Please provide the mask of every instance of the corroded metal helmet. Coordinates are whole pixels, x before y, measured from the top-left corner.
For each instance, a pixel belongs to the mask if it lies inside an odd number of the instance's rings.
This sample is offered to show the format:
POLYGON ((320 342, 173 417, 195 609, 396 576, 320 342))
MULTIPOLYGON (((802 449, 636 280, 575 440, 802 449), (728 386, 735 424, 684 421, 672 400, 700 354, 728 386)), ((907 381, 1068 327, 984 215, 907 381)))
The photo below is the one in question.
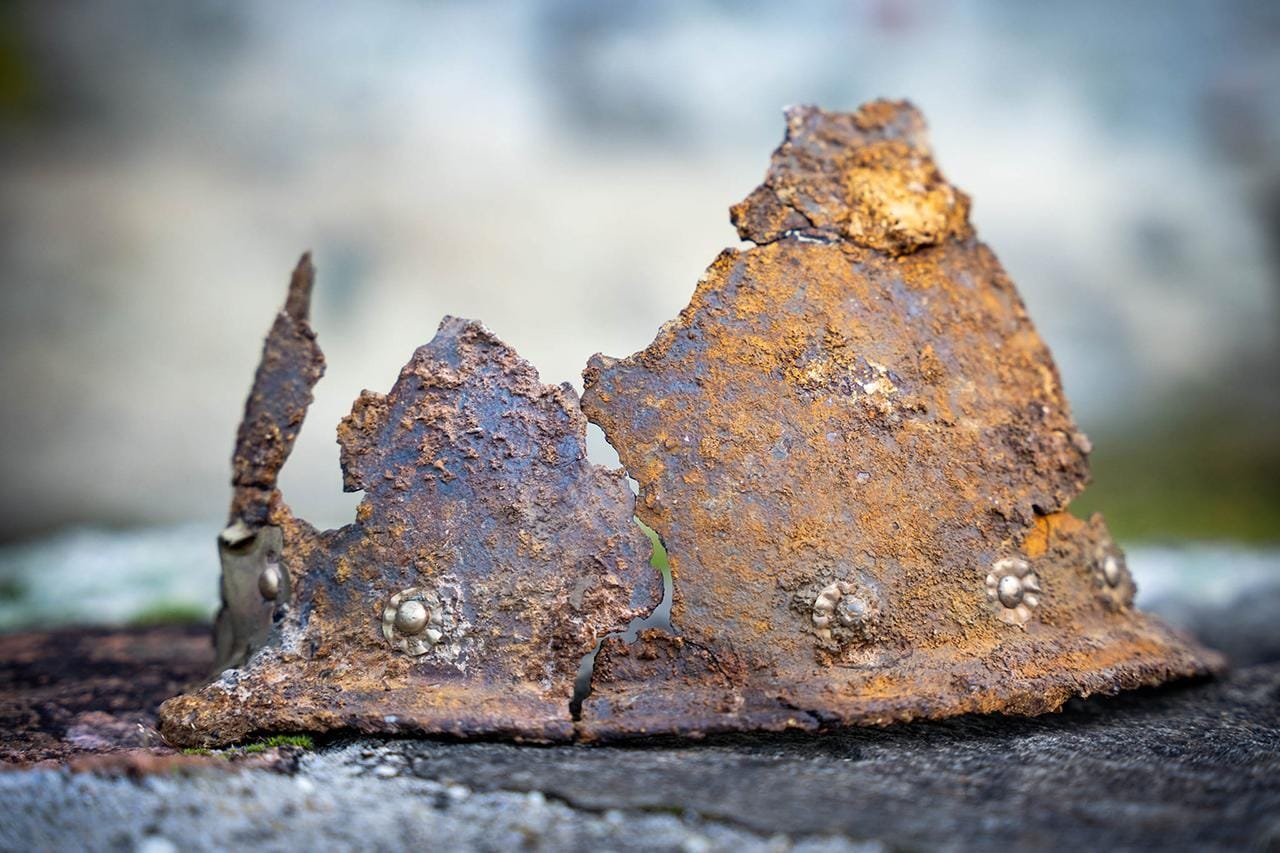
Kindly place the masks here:
POLYGON ((1100 515, 1081 521, 1067 510, 1088 480, 1088 441, 1074 426, 1052 359, 993 253, 974 238, 965 195, 942 178, 926 142, 919 112, 906 103, 874 102, 850 114, 790 109, 783 141, 762 186, 731 211, 741 237, 753 246, 721 253, 697 286, 691 303, 644 351, 623 360, 594 356, 586 371, 582 409, 569 386, 551 387, 480 325, 449 319, 415 355, 388 396, 364 393, 340 429, 346 488, 365 490, 355 524, 319 533, 287 512, 275 485, 323 364, 305 319, 312 268, 304 257, 272 331, 237 444, 232 520, 222 537, 224 609, 219 621, 217 680, 162 707, 162 731, 174 743, 225 743, 257 731, 348 729, 504 736, 541 741, 864 725, 974 712, 1036 714, 1059 708, 1069 698, 1213 673, 1222 659, 1133 608, 1134 585, 1100 515), (634 642, 606 635, 655 606, 660 588, 645 538, 632 519, 633 501, 622 472, 599 469, 584 458, 585 417, 600 425, 640 490, 634 511, 666 544, 675 586, 671 630, 647 630, 634 642), (578 663, 605 636, 579 720, 569 710, 578 663))

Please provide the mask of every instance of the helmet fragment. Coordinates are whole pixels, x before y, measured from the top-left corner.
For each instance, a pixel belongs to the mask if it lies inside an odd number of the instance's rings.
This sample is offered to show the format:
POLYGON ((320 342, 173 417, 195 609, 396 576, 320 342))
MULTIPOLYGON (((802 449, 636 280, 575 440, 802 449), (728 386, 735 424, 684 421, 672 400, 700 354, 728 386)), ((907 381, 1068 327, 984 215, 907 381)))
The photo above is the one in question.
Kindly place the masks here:
POLYGON ((479 324, 446 317, 434 339, 415 353, 389 394, 363 393, 339 429, 345 488, 366 492, 353 525, 322 532, 293 517, 275 485, 324 366, 305 316, 313 272, 305 256, 266 345, 236 446, 231 522, 221 536, 224 607, 217 626, 219 679, 161 707, 161 729, 173 744, 220 745, 260 731, 354 731, 498 736, 541 741, 876 724, 973 712, 1043 713, 1074 697, 1218 671, 1222 659, 1133 608, 1134 583, 1100 516, 1081 521, 1067 510, 1088 480, 1088 440, 1075 428, 1053 363, 1011 282, 968 224, 969 199, 945 180, 931 157, 921 116, 906 103, 875 102, 850 115, 794 108, 765 182, 731 213, 749 249, 724 251, 700 281, 689 306, 643 351, 626 359, 592 358, 581 407, 570 386, 542 386, 534 369, 479 324), (648 629, 633 644, 608 636, 596 658, 592 687, 576 722, 568 712, 579 662, 599 638, 654 608, 661 589, 633 511, 665 541, 674 575, 673 633, 648 629), (622 475, 585 461, 585 417, 600 425, 641 490, 634 502, 622 475))
MULTIPOLYGON (((322 532, 293 517, 277 490, 269 489, 261 512, 241 513, 242 500, 233 503, 234 526, 249 542, 275 536, 279 577, 289 578, 269 601, 256 583, 250 601, 226 600, 220 625, 268 614, 268 627, 234 643, 244 654, 212 683, 163 704, 161 730, 170 743, 205 746, 229 743, 257 732, 355 730, 367 732, 503 736, 534 741, 566 740, 574 732, 570 706, 580 662, 601 637, 658 604, 661 581, 649 564, 650 542, 633 520, 633 498, 621 471, 607 471, 585 459, 585 422, 572 387, 543 385, 532 367, 480 324, 446 317, 433 341, 417 350, 388 395, 364 391, 338 429, 346 490, 366 492, 352 525, 322 532)), ((263 371, 289 374, 299 382, 309 360, 278 359, 274 330, 264 353, 263 371)), ((295 432, 304 404, 291 424, 264 418, 270 428, 240 435, 295 432)), ((264 482, 271 484, 285 454, 275 454, 264 482)), ((239 567, 224 560, 224 580, 239 567)))
POLYGON ((671 619, 678 638, 650 632, 633 646, 606 640, 580 723, 586 738, 871 724, 972 712, 1040 713, 1056 709, 1070 697, 1146 685, 1220 669, 1221 659, 1132 607, 1133 584, 1100 516, 1082 522, 1066 510, 1088 481, 1087 441, 1074 424, 1052 360, 995 254, 972 236, 967 197, 944 181, 924 140, 924 120, 908 103, 874 102, 849 115, 803 107, 788 111, 786 135, 763 185, 732 211, 741 236, 757 245, 723 252, 700 281, 689 306, 643 351, 622 361, 595 356, 585 373, 584 411, 600 426, 640 488, 637 515, 663 537, 676 588, 671 619))

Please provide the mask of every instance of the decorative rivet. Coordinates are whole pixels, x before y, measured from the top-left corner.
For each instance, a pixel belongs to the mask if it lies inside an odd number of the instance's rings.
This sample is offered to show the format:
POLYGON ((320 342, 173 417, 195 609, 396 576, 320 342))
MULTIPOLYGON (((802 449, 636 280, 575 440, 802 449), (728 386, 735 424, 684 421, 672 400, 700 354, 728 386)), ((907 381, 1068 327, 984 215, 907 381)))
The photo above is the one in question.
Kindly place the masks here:
POLYGON ((1109 540, 1095 545, 1092 567, 1096 585, 1100 590, 1103 599, 1109 606, 1123 608, 1133 605, 1134 587, 1122 553, 1109 540))
POLYGON ((411 656, 423 655, 445 640, 445 617, 444 608, 438 595, 427 589, 415 587, 390 596, 383 609, 382 616, 382 630, 385 638, 392 647, 411 656))
POLYGON ((846 581, 836 581, 821 589, 813 602, 811 620, 819 636, 825 639, 832 639, 832 629, 843 628, 865 633, 869 630, 877 615, 878 608, 875 601, 857 585, 846 581))
POLYGON ((1014 608, 1023 601, 1023 591, 1021 579, 1012 575, 1005 575, 999 579, 997 586, 997 596, 1001 604, 1007 608, 1014 608))
POLYGON ((1122 573, 1116 556, 1112 554, 1107 554, 1103 560, 1101 570, 1104 580, 1108 586, 1113 587, 1118 586, 1122 579, 1122 573))
POLYGON ((282 575, 279 566, 275 564, 268 564, 258 577, 258 589, 263 598, 270 601, 276 599, 280 591, 282 575))
POLYGON ((1002 620, 1011 624, 1023 625, 1031 618, 1032 612, 1040 602, 1041 589, 1038 577, 1025 559, 1009 557, 996 561, 986 579, 987 598, 1000 605, 999 615, 1002 620))
POLYGON ((413 635, 421 633, 428 623, 429 613, 421 601, 415 599, 402 602, 397 610, 394 622, 395 628, 403 634, 413 635))

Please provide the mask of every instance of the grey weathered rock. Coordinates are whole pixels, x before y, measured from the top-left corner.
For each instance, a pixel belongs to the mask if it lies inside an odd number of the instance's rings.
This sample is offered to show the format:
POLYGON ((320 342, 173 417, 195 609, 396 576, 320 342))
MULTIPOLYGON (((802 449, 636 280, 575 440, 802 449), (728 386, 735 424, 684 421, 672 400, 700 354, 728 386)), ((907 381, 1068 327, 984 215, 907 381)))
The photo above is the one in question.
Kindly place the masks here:
POLYGON ((305 756, 294 776, 266 771, 225 773, 210 769, 138 780, 43 770, 0 775, 1 849, 123 849, 167 839, 183 850, 251 844, 269 849, 402 844, 405 838, 449 838, 458 849, 495 849, 527 844, 563 849, 982 849, 994 844, 1057 849, 1267 849, 1280 844, 1280 663, 1241 669, 1228 679, 1072 703, 1062 714, 1033 718, 971 717, 883 729, 857 729, 826 736, 735 736, 699 744, 534 748, 506 744, 347 740, 305 756))

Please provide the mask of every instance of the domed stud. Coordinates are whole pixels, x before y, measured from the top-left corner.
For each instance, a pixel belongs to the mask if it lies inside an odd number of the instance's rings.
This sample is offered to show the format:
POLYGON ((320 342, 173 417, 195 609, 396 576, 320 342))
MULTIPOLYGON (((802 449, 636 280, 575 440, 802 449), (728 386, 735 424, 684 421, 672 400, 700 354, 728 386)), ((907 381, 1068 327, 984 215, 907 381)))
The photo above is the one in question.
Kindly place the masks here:
POLYGON ((414 657, 421 656, 446 640, 445 609, 440 598, 435 592, 421 588, 411 588, 390 596, 383 609, 382 618, 382 629, 384 637, 392 648, 414 657))
POLYGON ((878 607, 870 595, 856 584, 845 581, 836 581, 819 591, 812 606, 811 620, 818 636, 824 640, 833 640, 833 630, 846 629, 845 634, 868 634, 878 615, 878 607))
POLYGON ((282 576, 279 566, 273 563, 266 566, 258 577, 258 589, 263 599, 273 601, 279 596, 280 592, 282 576))
POLYGON ((987 599, 998 605, 998 617, 1007 623, 1021 626, 1030 620, 1034 610, 1040 603, 1041 588, 1038 577, 1025 559, 1010 557, 996 561, 986 578, 987 599))
POLYGON ((1095 546, 1092 567, 1095 585, 1099 590, 1100 596, 1110 607, 1122 609, 1132 605, 1135 588, 1125 562, 1124 556, 1112 542, 1106 541, 1095 546))
POLYGON ((845 593, 836 604, 835 615, 840 624, 846 627, 854 627, 862 624, 870 618, 871 612, 871 607, 868 602, 855 595, 845 593))
POLYGON ((997 598, 1005 608, 1014 608, 1021 604, 1023 599, 1023 592, 1021 580, 1017 577, 1012 575, 1005 575, 999 579, 997 586, 997 598))
POLYGON ((1116 556, 1112 554, 1108 554, 1103 560, 1101 570, 1104 580, 1108 586, 1115 587, 1119 585, 1122 579, 1122 572, 1116 556))
POLYGON ((428 624, 429 612, 420 600, 409 600, 401 603, 398 608, 394 620, 394 626, 401 634, 414 635, 421 633, 428 624))

